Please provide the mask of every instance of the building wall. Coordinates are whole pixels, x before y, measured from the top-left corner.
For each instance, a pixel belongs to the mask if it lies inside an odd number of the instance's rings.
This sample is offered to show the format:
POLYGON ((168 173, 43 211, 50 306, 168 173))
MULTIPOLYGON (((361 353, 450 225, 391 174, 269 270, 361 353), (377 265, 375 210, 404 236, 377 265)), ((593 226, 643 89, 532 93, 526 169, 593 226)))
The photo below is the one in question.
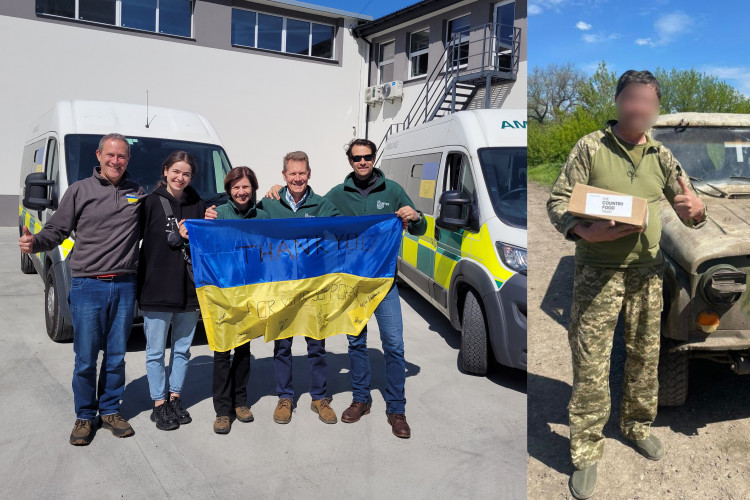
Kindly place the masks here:
MULTIPOLYGON (((404 95, 402 100, 386 101, 370 106, 368 114, 368 137, 377 144, 381 142, 391 124, 403 122, 411 109, 425 84, 426 76, 409 79, 409 34, 430 27, 430 41, 428 61, 428 77, 445 50, 447 20, 471 14, 471 27, 481 26, 493 22, 495 0, 480 0, 472 2, 458 2, 456 8, 449 8, 410 22, 402 24, 388 31, 371 36, 372 49, 369 68, 369 85, 376 85, 378 81, 378 44, 384 42, 395 40, 394 79, 404 81, 404 95)), ((527 0, 517 0, 515 26, 521 29, 520 55, 518 72, 516 81, 501 84, 509 88, 501 107, 525 109, 527 105, 526 79, 527 67, 527 46, 526 42, 527 22, 527 0)))
POLYGON ((313 172, 311 184, 316 191, 324 193, 351 171, 343 153, 343 144, 364 131, 363 93, 365 81, 365 45, 353 38, 348 28, 354 19, 322 17, 244 2, 233 2, 259 10, 337 24, 336 61, 326 61, 231 46, 231 1, 198 1, 195 6, 193 40, 36 16, 33 0, 4 0, 0 5, 0 46, 14 48, 1 54, 3 73, 0 83, 0 225, 17 225, 17 201, 22 149, 33 122, 59 100, 86 99, 144 104, 148 89, 150 104, 198 112, 209 119, 220 136, 233 165, 249 165, 257 172, 261 191, 281 181, 281 160, 286 151, 303 150, 309 153, 313 172))

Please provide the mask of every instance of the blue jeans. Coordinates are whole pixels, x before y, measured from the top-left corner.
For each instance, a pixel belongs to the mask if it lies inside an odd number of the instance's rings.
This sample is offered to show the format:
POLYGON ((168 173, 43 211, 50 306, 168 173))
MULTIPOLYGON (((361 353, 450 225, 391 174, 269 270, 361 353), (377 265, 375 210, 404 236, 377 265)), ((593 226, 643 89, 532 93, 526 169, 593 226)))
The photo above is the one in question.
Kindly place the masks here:
POLYGON ((127 341, 132 327, 136 292, 136 276, 132 274, 119 276, 107 281, 90 278, 72 278, 69 300, 74 332, 74 343, 75 363, 72 384, 77 419, 94 420, 98 414, 105 415, 120 413, 120 402, 125 383, 125 357, 127 341), (97 360, 100 349, 103 353, 97 385, 97 360))
POLYGON ((190 358, 190 350, 199 316, 199 311, 189 311, 179 313, 144 311, 144 331, 146 338, 146 369, 151 399, 155 401, 165 400, 167 395, 166 391, 166 373, 165 362, 166 340, 170 325, 172 325, 170 361, 169 393, 181 394, 190 358))
MULTIPOLYGON (((406 401, 405 396, 405 365, 403 335, 403 326, 399 296, 397 286, 394 284, 384 299, 379 305, 374 313, 379 327, 385 362, 386 387, 385 392, 386 409, 387 413, 404 414, 406 401)), ((370 404, 372 400, 370 393, 371 374, 369 357, 367 347, 367 329, 366 325, 359 336, 348 336, 349 346, 350 370, 353 392, 353 401, 370 404)))
MULTIPOLYGON (((304 337, 307 343, 308 362, 310 373, 310 394, 313 400, 319 400, 326 397, 327 365, 325 345, 325 340, 320 340, 304 337)), ((292 378, 292 342, 294 337, 274 341, 274 367, 277 384, 277 393, 279 398, 288 398, 293 399, 294 393, 292 378)))

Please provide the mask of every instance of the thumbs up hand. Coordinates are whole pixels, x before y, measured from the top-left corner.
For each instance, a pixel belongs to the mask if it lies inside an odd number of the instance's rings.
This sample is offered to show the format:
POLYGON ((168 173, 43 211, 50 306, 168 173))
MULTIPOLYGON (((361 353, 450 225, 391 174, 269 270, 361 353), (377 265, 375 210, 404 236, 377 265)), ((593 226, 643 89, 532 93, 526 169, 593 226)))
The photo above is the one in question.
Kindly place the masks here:
POLYGON ((677 180, 683 194, 677 194, 674 199, 674 208, 679 217, 685 220, 695 220, 702 216, 704 209, 703 203, 693 192, 688 186, 686 178, 682 175, 678 175, 677 180))
POLYGON ((19 246, 22 252, 28 254, 32 253, 34 242, 34 236, 29 230, 26 226, 23 226, 23 234, 19 240, 19 246))

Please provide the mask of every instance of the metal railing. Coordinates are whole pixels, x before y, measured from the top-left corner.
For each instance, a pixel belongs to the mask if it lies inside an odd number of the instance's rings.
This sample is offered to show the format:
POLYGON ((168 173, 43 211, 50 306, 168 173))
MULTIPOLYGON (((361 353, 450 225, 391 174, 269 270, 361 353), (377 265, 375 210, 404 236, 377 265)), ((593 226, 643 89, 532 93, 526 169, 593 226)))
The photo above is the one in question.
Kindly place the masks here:
POLYGON ((456 112, 457 84, 462 83, 486 85, 485 106, 489 105, 491 82, 500 79, 515 80, 519 66, 521 29, 514 26, 489 23, 452 36, 440 57, 427 77, 424 85, 403 122, 394 123, 390 125, 385 135, 378 146, 379 151, 390 135, 433 119, 448 98, 450 105, 450 113, 456 112))

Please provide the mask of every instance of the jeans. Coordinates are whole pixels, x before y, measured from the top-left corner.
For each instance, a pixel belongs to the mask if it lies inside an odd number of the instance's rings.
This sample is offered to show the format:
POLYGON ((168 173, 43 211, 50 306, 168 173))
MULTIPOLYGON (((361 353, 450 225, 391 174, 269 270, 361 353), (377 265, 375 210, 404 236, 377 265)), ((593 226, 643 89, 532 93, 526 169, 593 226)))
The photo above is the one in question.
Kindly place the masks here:
MULTIPOLYGON (((321 340, 305 337, 307 344, 308 361, 310 373, 310 393, 313 400, 319 400, 326 397, 327 364, 325 346, 325 340, 321 340)), ((294 398, 294 392, 292 380, 292 356, 291 352, 293 337, 274 341, 274 367, 277 384, 277 393, 280 398, 294 398)))
MULTIPOLYGON (((403 326, 400 303, 397 286, 394 284, 386 296, 376 309, 374 313, 379 327, 385 362, 386 386, 385 390, 386 412, 393 414, 404 414, 406 401, 405 396, 405 367, 403 333, 403 326)), ((371 375, 370 362, 367 347, 367 328, 366 326, 358 336, 348 336, 349 345, 350 373, 353 391, 353 401, 370 404, 372 400, 370 393, 371 375)))
POLYGON ((247 387, 250 370, 250 341, 234 348, 234 357, 230 360, 231 350, 223 352, 214 352, 213 383, 213 402, 215 410, 217 416, 229 416, 232 409, 247 405, 247 387))
POLYGON ((72 278, 69 300, 74 332, 74 343, 75 362, 72 384, 77 419, 94 420, 98 414, 103 415, 117 414, 120 410, 120 401, 125 385, 125 357, 127 341, 132 327, 136 290, 136 275, 132 274, 115 277, 107 281, 94 278, 72 278), (97 360, 100 349, 103 353, 97 385, 97 360))
POLYGON ((199 311, 190 311, 177 313, 144 311, 144 330, 146 338, 146 369, 151 399, 155 401, 166 400, 166 373, 165 362, 166 340, 170 325, 172 325, 170 361, 169 393, 181 394, 188 367, 191 346, 199 316, 199 311))

